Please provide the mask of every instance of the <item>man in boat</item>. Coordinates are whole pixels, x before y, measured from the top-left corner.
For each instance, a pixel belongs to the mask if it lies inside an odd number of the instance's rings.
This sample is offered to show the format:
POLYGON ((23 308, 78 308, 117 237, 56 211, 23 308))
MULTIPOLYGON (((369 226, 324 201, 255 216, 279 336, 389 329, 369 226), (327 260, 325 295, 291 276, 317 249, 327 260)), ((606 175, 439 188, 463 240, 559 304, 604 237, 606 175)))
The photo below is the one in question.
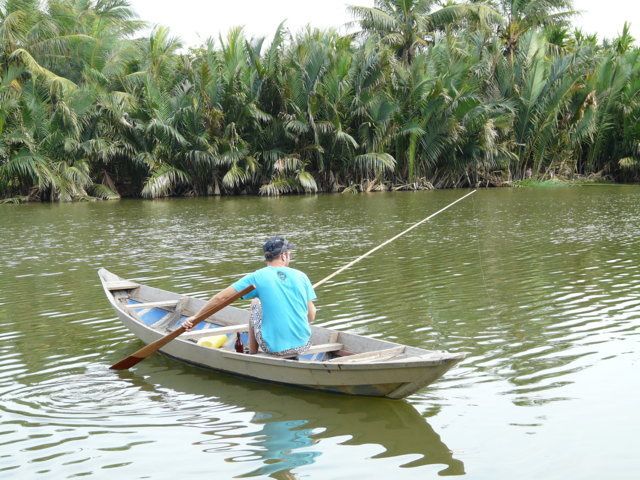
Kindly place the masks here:
MULTIPOLYGON (((249 353, 257 353, 259 347, 263 352, 282 356, 302 353, 309 348, 311 332, 309 323, 315 319, 316 309, 313 302, 317 298, 309 278, 303 272, 289 267, 294 245, 281 236, 275 236, 268 239, 263 245, 266 267, 260 269, 248 274, 216 295, 208 302, 207 306, 219 304, 252 284, 256 288, 242 298, 253 298, 250 310, 249 335, 249 353)), ((190 318, 184 324, 188 329, 192 327, 190 318)))

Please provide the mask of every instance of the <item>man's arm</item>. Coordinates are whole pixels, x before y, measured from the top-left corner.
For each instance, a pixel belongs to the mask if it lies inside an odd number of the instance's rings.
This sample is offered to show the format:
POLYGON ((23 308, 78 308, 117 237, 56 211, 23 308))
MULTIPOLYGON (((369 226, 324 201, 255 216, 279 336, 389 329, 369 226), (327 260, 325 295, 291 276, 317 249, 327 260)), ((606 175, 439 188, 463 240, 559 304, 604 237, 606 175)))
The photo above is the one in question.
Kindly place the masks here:
POLYGON ((187 330, 191 329, 193 326, 191 319, 198 315, 201 312, 211 307, 215 307, 220 304, 227 300, 238 292, 231 285, 215 295, 193 316, 188 318, 183 324, 187 330))
POLYGON ((304 273, 303 275, 305 288, 308 301, 307 304, 308 313, 307 318, 308 316, 308 322, 310 323, 315 320, 316 314, 316 308, 313 301, 317 298, 315 292, 311 283, 308 277, 304 273))
POLYGON ((316 314, 316 308, 313 302, 314 301, 308 301, 308 319, 309 323, 310 323, 315 320, 316 314))

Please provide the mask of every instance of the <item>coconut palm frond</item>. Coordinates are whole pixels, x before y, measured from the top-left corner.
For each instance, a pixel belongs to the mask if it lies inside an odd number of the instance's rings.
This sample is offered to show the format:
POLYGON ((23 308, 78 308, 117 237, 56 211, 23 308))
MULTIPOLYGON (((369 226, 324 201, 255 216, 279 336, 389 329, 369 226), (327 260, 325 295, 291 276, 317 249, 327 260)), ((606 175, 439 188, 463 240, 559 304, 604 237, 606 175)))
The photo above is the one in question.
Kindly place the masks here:
POLYGON ((284 125, 285 130, 295 134, 300 134, 309 133, 310 129, 309 125, 305 122, 295 119, 291 119, 293 120, 286 121, 284 125))
POLYGON ((503 16, 495 9, 488 4, 478 3, 471 3, 469 4, 455 4, 445 6, 433 12, 426 18, 427 24, 433 28, 440 28, 463 19, 468 19, 477 22, 484 27, 493 24, 502 24, 505 20, 503 16))
POLYGON ((299 184, 304 190, 305 192, 310 193, 315 193, 318 189, 316 181, 311 173, 303 170, 301 170, 297 176, 297 180, 299 184))
POLYGON ((350 14, 359 21, 364 31, 365 30, 370 30, 385 31, 397 28, 398 20, 393 15, 378 8, 373 7, 353 6, 348 6, 347 9, 350 14))
POLYGON ((335 130, 335 126, 331 122, 327 121, 319 121, 321 122, 316 122, 316 127, 318 131, 322 134, 328 134, 334 131, 335 130))
POLYGON ((235 188, 242 187, 247 181, 249 177, 247 171, 237 164, 233 164, 225 174, 223 177, 222 182, 224 186, 232 189, 235 188))
POLYGON ((350 135, 342 130, 337 130, 334 135, 337 141, 340 142, 346 146, 349 146, 355 149, 359 148, 358 142, 350 135))
POLYGON ((38 64, 38 63, 26 49, 18 48, 10 55, 10 60, 20 62, 26 70, 37 76, 41 77, 50 84, 56 82, 62 86, 67 91, 73 90, 78 87, 75 83, 63 77, 57 75, 38 64))
POLYGON ((189 184, 191 179, 187 173, 180 169, 172 165, 166 163, 162 163, 154 168, 145 182, 142 192, 142 196, 149 198, 157 198, 170 195, 173 192, 181 185, 189 184))
POLYGON ((157 135, 162 140, 170 142, 174 142, 180 145, 183 145, 187 143, 183 135, 173 126, 157 118, 153 118, 147 125, 147 132, 157 135))
POLYGON ((271 180, 271 182, 260 187, 259 191, 260 195, 271 196, 277 196, 297 191, 299 186, 298 182, 294 179, 285 177, 278 177, 271 180))
POLYGON ((48 186, 51 182, 51 173, 47 163, 47 158, 41 155, 33 153, 27 150, 20 150, 9 158, 4 164, 0 165, 0 179, 5 182, 10 182, 13 178, 21 182, 26 182, 44 187, 48 186))
POLYGON ((629 170, 635 170, 640 168, 640 162, 638 159, 631 157, 626 157, 619 160, 618 164, 621 168, 629 170))
POLYGON ((356 165, 364 171, 372 172, 379 171, 392 171, 396 163, 395 159, 389 153, 374 152, 363 154, 354 157, 354 164, 356 165))
POLYGON ((93 184, 89 189, 89 191, 93 197, 98 198, 104 200, 114 200, 122 198, 118 193, 108 186, 103 184, 93 184))

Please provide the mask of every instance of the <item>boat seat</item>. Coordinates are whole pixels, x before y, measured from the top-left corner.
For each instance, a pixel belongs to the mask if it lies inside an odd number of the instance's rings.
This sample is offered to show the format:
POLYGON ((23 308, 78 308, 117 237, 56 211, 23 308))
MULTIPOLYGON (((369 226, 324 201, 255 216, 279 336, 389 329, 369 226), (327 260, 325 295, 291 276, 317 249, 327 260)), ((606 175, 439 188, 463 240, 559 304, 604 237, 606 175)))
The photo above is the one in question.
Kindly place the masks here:
POLYGON ((304 352, 300 354, 292 354, 284 356, 280 355, 277 355, 278 358, 289 358, 296 357, 299 355, 306 355, 319 353, 323 353, 341 350, 343 348, 343 344, 339 343, 328 343, 324 344, 311 345, 309 349, 304 352))
POLYGON ((135 303, 127 304, 126 307, 130 309, 137 308, 153 308, 172 307, 176 307, 178 303, 178 300, 169 300, 165 301, 151 302, 135 303))
POLYGON ((371 362, 390 359, 403 353, 406 347, 403 345, 399 345, 391 348, 381 350, 369 351, 351 355, 341 356, 327 361, 327 363, 348 363, 367 362, 371 362))
POLYGON ((134 282, 123 280, 116 280, 118 281, 105 282, 105 286, 107 290, 111 291, 124 290, 131 290, 140 287, 140 285, 134 282))
POLYGON ((140 303, 129 303, 124 305, 131 316, 154 329, 169 329, 182 320, 182 311, 187 301, 186 297, 178 301, 167 301, 140 303), (164 310, 164 307, 173 307, 173 310, 164 310))
POLYGON ((190 339, 195 338, 204 337, 212 335, 231 334, 238 332, 241 333, 248 332, 249 327, 246 323, 241 325, 233 325, 202 329, 197 331, 183 333, 180 338, 190 339))

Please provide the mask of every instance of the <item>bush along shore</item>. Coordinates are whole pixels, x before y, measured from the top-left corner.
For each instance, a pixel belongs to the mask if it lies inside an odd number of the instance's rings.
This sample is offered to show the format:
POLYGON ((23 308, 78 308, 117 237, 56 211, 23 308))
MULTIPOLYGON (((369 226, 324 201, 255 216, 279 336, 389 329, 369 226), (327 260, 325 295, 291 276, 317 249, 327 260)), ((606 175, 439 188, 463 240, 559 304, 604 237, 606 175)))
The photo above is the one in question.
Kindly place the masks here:
POLYGON ((176 195, 286 194, 291 193, 492 186, 555 178, 599 178, 629 183, 640 180, 640 54, 626 24, 616 39, 603 40, 572 27, 573 7, 571 0, 476 1, 439 3, 425 0, 379 0, 374 7, 348 7, 354 20, 350 35, 312 28, 290 33, 283 23, 268 42, 238 28, 189 50, 164 27, 156 27, 147 37, 138 34, 145 25, 125 0, 0 0, 0 197, 4 201, 61 201, 128 196, 153 198, 176 195))

